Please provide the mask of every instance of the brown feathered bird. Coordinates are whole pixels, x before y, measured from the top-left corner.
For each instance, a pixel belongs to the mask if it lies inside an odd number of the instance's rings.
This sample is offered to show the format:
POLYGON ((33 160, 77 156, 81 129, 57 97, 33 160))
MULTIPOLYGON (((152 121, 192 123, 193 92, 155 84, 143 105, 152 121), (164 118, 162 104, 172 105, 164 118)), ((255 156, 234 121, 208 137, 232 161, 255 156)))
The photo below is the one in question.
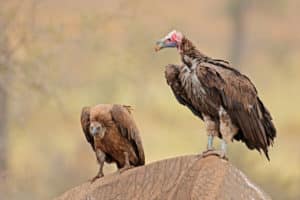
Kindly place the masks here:
POLYGON ((91 145, 96 154, 97 160, 100 166, 98 174, 91 180, 93 181, 104 176, 103 169, 104 162, 110 163, 115 162, 118 168, 121 172, 135 166, 144 165, 145 161, 144 152, 138 129, 133 119, 130 106, 105 104, 100 104, 93 107, 83 107, 81 115, 81 123, 83 131, 87 140, 91 145))
POLYGON ((259 151, 263 151, 269 161, 268 147, 273 144, 273 141, 276 136, 276 130, 272 121, 271 115, 258 96, 257 91, 255 87, 249 78, 230 66, 230 64, 226 61, 209 57, 197 50, 190 40, 189 40, 181 33, 177 31, 173 31, 156 43, 156 51, 165 48, 177 47, 183 63, 182 65, 167 65, 165 72, 165 76, 169 85, 178 101, 189 108, 193 113, 205 122, 208 138, 207 151, 202 155, 217 154, 224 158, 226 154, 226 146, 229 141, 240 140, 246 144, 249 149, 255 149, 259 151), (213 137, 215 136, 222 138, 221 151, 214 150, 213 145, 213 137))

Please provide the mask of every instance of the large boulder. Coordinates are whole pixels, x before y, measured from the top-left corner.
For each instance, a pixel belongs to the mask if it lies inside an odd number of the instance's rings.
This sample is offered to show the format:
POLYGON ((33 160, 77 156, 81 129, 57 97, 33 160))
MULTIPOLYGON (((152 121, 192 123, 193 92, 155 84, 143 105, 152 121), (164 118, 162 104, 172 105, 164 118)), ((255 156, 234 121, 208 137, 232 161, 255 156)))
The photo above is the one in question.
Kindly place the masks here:
POLYGON ((255 184, 248 179, 245 174, 238 169, 229 162, 214 156, 203 158, 193 155, 185 156, 173 158, 156 162, 140 167, 134 168, 120 174, 116 173, 108 175, 101 179, 99 179, 92 184, 88 182, 69 190, 55 200, 133 200, 137 199, 142 200, 185 200, 189 199, 208 200, 222 199, 227 200, 253 200, 272 199, 255 184))

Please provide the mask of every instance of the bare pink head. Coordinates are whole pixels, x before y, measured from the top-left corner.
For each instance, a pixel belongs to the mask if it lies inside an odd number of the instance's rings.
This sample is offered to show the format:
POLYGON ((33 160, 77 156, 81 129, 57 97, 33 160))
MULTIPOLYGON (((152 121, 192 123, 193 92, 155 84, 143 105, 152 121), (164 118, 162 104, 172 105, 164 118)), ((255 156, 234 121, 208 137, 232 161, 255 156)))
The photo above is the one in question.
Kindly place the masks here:
POLYGON ((181 43, 183 38, 183 34, 182 33, 175 30, 174 30, 169 33, 163 38, 156 42, 156 45, 155 50, 158 51, 164 48, 170 48, 179 47, 181 43))

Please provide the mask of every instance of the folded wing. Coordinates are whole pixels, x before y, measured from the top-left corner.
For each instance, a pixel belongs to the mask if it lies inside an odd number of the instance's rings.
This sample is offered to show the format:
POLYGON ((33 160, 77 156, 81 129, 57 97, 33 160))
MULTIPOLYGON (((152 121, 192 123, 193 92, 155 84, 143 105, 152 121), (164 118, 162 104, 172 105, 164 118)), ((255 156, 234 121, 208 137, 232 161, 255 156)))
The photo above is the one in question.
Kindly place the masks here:
POLYGON ((81 125, 85 136, 87 140, 91 145, 94 151, 95 151, 94 142, 93 136, 91 135, 89 131, 90 121, 90 107, 85 107, 82 109, 81 118, 81 125))
POLYGON ((218 68, 206 66, 197 67, 197 75, 200 82, 206 89, 208 97, 207 96, 207 101, 211 101, 211 105, 222 105, 230 116, 233 123, 239 127, 240 131, 235 137, 235 139, 243 141, 251 149, 263 150, 267 158, 269 159, 268 152, 268 146, 272 144, 276 135, 276 131, 269 113, 257 95, 256 89, 249 79, 244 75, 229 67, 224 68, 220 67, 218 68))
POLYGON ((133 146, 136 153, 139 159, 139 163, 140 165, 144 165, 145 161, 144 152, 140 136, 139 131, 132 117, 130 112, 131 110, 129 106, 118 105, 114 105, 112 108, 111 113, 113 121, 115 122, 119 130, 123 137, 127 139, 133 146))

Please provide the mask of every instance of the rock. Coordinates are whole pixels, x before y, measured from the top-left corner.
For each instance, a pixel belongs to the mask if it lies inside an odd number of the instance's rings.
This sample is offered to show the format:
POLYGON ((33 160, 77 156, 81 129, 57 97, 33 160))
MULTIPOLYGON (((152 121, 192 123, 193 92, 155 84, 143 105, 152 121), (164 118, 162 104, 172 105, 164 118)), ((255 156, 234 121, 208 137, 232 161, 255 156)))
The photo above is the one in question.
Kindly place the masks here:
POLYGON ((137 199, 142 200, 185 200, 189 199, 214 200, 218 199, 227 200, 250 200, 271 199, 268 195, 246 177, 246 175, 230 163, 216 156, 210 156, 203 158, 193 155, 189 155, 155 162, 144 166, 131 169, 121 174, 117 173, 107 175, 103 178, 96 181, 92 184, 88 182, 67 191, 55 200, 133 200, 137 199))

